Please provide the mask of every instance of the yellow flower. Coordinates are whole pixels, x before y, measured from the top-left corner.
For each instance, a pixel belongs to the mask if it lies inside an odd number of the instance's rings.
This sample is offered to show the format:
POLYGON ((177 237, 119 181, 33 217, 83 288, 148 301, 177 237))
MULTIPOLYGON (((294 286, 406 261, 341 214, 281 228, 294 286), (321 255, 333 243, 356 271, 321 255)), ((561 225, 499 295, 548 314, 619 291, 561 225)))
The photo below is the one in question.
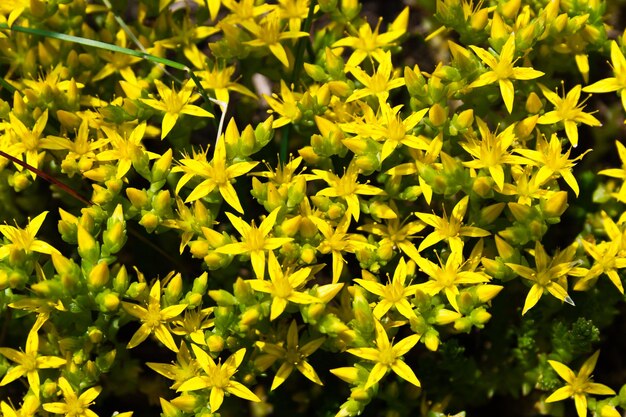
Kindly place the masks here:
POLYGON ((585 361, 577 375, 568 367, 562 363, 552 360, 547 361, 558 374, 562 378, 566 381, 566 385, 558 389, 546 399, 546 403, 561 401, 568 398, 574 397, 575 404, 578 416, 583 417, 587 416, 587 394, 604 395, 615 395, 614 391, 606 385, 592 382, 591 375, 596 365, 600 351, 596 351, 590 358, 585 361))
MULTIPOLYGON (((7 148, 7 153, 14 156, 19 157, 24 153, 26 157, 26 163, 31 166, 36 168, 40 168, 40 155, 38 151, 42 146, 42 140, 41 136, 46 126, 48 118, 48 110, 46 109, 37 119, 32 129, 27 128, 20 119, 15 116, 13 112, 9 113, 10 127, 14 136, 13 138, 14 142, 7 148)), ((35 179, 36 175, 34 172, 30 171, 32 178, 35 179)))
POLYGON ((553 258, 548 255, 541 243, 538 240, 535 244, 534 256, 535 262, 535 269, 526 266, 509 263, 505 264, 523 278, 534 282, 526 298, 522 314, 523 315, 537 303, 546 290, 556 298, 569 304, 574 306, 574 303, 567 293, 567 277, 570 272, 577 264, 573 259, 578 245, 574 244, 568 246, 564 252, 557 251, 553 258))
POLYGON ((249 280, 247 281, 255 291, 268 293, 272 296, 270 320, 277 318, 285 309, 289 301, 298 304, 308 304, 321 301, 315 297, 297 290, 307 279, 311 273, 311 268, 307 267, 293 272, 288 269, 284 271, 273 252, 274 251, 270 251, 268 257, 268 271, 270 278, 269 282, 263 279, 249 280))
POLYGON ((316 351, 324 342, 325 338, 323 337, 312 340, 302 345, 299 344, 298 330, 295 319, 290 324, 287 334, 286 341, 286 346, 259 341, 255 343, 264 354, 259 355, 255 360, 255 364, 264 370, 270 366, 277 360, 282 360, 283 362, 276 373, 270 389, 272 391, 280 386, 287 379, 294 369, 297 369, 300 373, 313 382, 319 385, 324 385, 311 365, 307 361, 307 357, 316 351))
POLYGON ((276 129, 285 125, 296 122, 302 117, 302 113, 298 105, 301 95, 292 91, 287 85, 284 80, 281 79, 280 84, 280 96, 276 94, 272 94, 272 96, 265 95, 263 96, 272 110, 267 111, 271 113, 278 113, 279 117, 273 122, 272 127, 276 129), (279 96, 282 101, 279 101, 279 96))
POLYGON ((180 336, 188 336, 195 343, 201 345, 206 344, 204 330, 214 325, 214 319, 208 317, 213 311, 212 307, 202 309, 198 308, 185 311, 183 319, 175 320, 171 323, 174 327, 171 330, 172 333, 180 336))
POLYGON ((226 392, 247 400, 257 402, 261 401, 255 394, 242 384, 231 379, 243 361, 246 351, 245 347, 234 353, 222 364, 217 364, 203 349, 192 343, 192 349, 201 368, 205 375, 195 376, 185 382, 177 388, 177 391, 194 391, 204 389, 210 389, 209 404, 211 409, 211 413, 216 413, 222 404, 226 392))
POLYGON ((240 162, 229 164, 226 155, 225 139, 222 138, 217 142, 213 158, 210 163, 206 159, 206 154, 208 150, 201 153, 192 158, 187 157, 180 160, 180 166, 174 167, 171 172, 183 172, 184 174, 178 181, 175 192, 178 193, 182 187, 194 177, 199 177, 205 179, 198 185, 197 185, 184 202, 191 202, 207 196, 217 188, 224 199, 228 204, 240 213, 244 212, 236 192, 230 180, 245 174, 256 166, 259 162, 240 162))
POLYGON ((404 258, 400 258, 398 265, 394 271, 392 280, 385 285, 375 281, 373 274, 363 270, 364 276, 369 276, 369 279, 354 279, 354 281, 371 293, 379 296, 381 299, 377 302, 373 312, 375 318, 380 320, 389 309, 393 307, 403 316, 408 319, 417 318, 407 297, 414 294, 418 285, 406 285, 407 266, 404 258))
POLYGON ((161 155, 152 152, 146 151, 144 145, 141 143, 146 130, 146 123, 144 122, 136 126, 127 138, 126 133, 123 138, 118 130, 103 126, 101 128, 107 136, 109 142, 113 149, 103 151, 97 154, 97 161, 114 161, 117 166, 116 175, 116 179, 122 179, 130 169, 131 165, 138 162, 145 153, 151 159, 155 159, 161 155))
POLYGON ((0 402, 0 414, 4 417, 31 417, 35 416, 41 405, 39 398, 35 395, 31 393, 25 395, 21 408, 18 410, 13 409, 9 404, 3 401, 0 402))
POLYGON ((562 145, 556 134, 552 134, 549 144, 543 135, 537 141, 536 150, 524 149, 515 149, 516 152, 533 161, 540 167, 535 177, 535 181, 540 185, 542 185, 556 174, 560 175, 575 193, 577 197, 579 193, 579 188, 575 177, 572 172, 575 162, 583 158, 591 149, 587 150, 580 155, 569 161, 570 149, 562 155, 562 145))
POLYGON ((619 93, 624 110, 626 110, 626 59, 616 41, 611 41, 611 52, 610 52, 614 77, 610 77, 596 82, 583 88, 582 91, 589 93, 605 93, 615 91, 619 93))
POLYGON ((383 34, 379 34, 379 29, 383 19, 379 20, 373 32, 369 24, 366 22, 359 27, 357 36, 349 36, 336 41, 331 48, 349 47, 355 50, 350 56, 346 64, 348 68, 355 67, 361 63, 365 58, 370 57, 374 58, 378 63, 382 63, 386 59, 385 54, 385 49, 394 46, 396 41, 406 33, 408 22, 409 9, 407 6, 394 21, 390 26, 388 31, 383 34))
POLYGON ((326 221, 314 216, 308 217, 318 228, 324 238, 320 243, 317 248, 320 253, 325 254, 332 253, 332 283, 337 283, 341 275, 344 261, 343 253, 354 253, 357 249, 367 248, 372 246, 365 241, 357 239, 357 235, 347 233, 350 223, 350 214, 346 213, 337 226, 334 228, 326 221))
MULTIPOLYGON (((102 80, 113 74, 118 73, 124 78, 126 79, 133 76, 132 65, 142 60, 142 58, 126 54, 105 50, 98 50, 98 56, 107 63, 96 73, 92 80, 94 82, 102 80)), ((128 41, 127 34, 122 28, 116 33, 114 44, 123 48, 127 48, 128 41)))
POLYGON ((607 242, 593 243, 582 239, 583 248, 593 258, 594 262, 590 269, 586 270, 582 267, 580 272, 575 275, 583 277, 574 285, 574 290, 584 290, 588 288, 590 281, 594 280, 602 274, 606 274, 619 291, 624 295, 624 289, 619 274, 617 270, 626 268, 626 257, 619 255, 620 246, 620 242, 611 241, 607 242))
MULTIPOLYGON (((620 179, 626 180, 626 147, 620 142, 616 140, 615 142, 618 152, 618 154, 622 164, 622 168, 611 168, 599 171, 598 174, 620 179)), ((622 189, 626 189, 623 183, 622 185, 622 189)))
POLYGON ((243 85, 231 80, 235 71, 235 67, 231 66, 223 68, 216 64, 211 67, 205 65, 203 70, 196 72, 196 74, 201 81, 202 88, 213 90, 216 99, 227 104, 230 100, 229 91, 236 92, 256 100, 258 99, 255 94, 243 85))
POLYGON ((43 408, 50 413, 61 414, 67 417, 97 417, 96 413, 89 409, 89 407, 100 393, 102 389, 101 387, 92 387, 88 389, 79 396, 77 394, 69 383, 64 377, 60 377, 58 381, 58 386, 60 387, 64 397, 64 402, 53 402, 43 404, 43 408))
POLYGON ((159 80, 157 78, 154 82, 159 94, 162 100, 148 99, 139 99, 152 108, 165 112, 162 123, 161 139, 164 139, 174 126, 181 114, 186 114, 201 117, 206 117, 213 118, 213 114, 205 110, 198 106, 190 104, 200 96, 196 95, 192 96, 193 86, 187 79, 183 84, 180 91, 176 92, 174 88, 170 89, 159 80))
POLYGON ((223 246, 216 249, 217 253, 233 255, 246 254, 250 256, 253 269, 258 280, 264 279, 265 263, 265 251, 272 251, 293 240, 292 238, 268 237, 275 224, 278 213, 282 207, 278 207, 271 212, 261 223, 257 229, 253 220, 252 224, 248 224, 240 218, 228 212, 226 214, 234 228, 239 232, 242 238, 242 242, 232 243, 223 246))
POLYGON ((481 141, 472 136, 467 136, 467 142, 461 142, 460 144, 475 160, 463 163, 465 166, 476 169, 487 168, 499 190, 503 190, 505 182, 505 174, 503 164, 518 164, 523 165, 531 162, 527 159, 516 155, 512 155, 508 149, 516 138, 513 124, 497 135, 490 131, 486 123, 479 118, 476 119, 481 137, 481 141))
POLYGON ((393 66, 391 60, 391 56, 390 52, 385 52, 385 57, 379 65, 376 71, 373 75, 369 75, 359 67, 354 67, 349 70, 352 74, 364 87, 355 90, 346 100, 346 102, 354 101, 371 95, 375 95, 380 103, 386 102, 389 96, 389 91, 405 85, 405 81, 403 77, 396 78, 393 73, 393 66))
POLYGON ((127 302, 122 302, 122 306, 127 313, 139 319, 142 323, 140 327, 135 333, 127 345, 128 349, 134 348, 145 340, 150 334, 154 334, 161 343, 174 352, 178 352, 178 348, 176 345, 168 327, 167 323, 183 312, 187 306, 186 304, 180 304, 162 308, 161 303, 161 290, 160 281, 156 280, 150 290, 146 308, 139 305, 127 302))
POLYGON ((540 117, 537 122, 539 124, 547 124, 552 125, 562 121, 565 129, 566 135, 574 148, 578 145, 578 136, 577 123, 583 123, 593 127, 601 125, 600 121, 590 114, 583 112, 584 105, 584 101, 579 105, 578 103, 582 89, 580 85, 577 85, 568 92, 564 98, 559 97, 555 92, 540 84, 541 89, 545 97, 555 106, 555 110, 547 112, 540 117))
POLYGON ((380 237, 378 243, 380 247, 391 246, 394 250, 399 249, 412 259, 416 259, 419 255, 415 246, 411 240, 421 231, 426 227, 422 222, 414 221, 406 223, 402 222, 397 218, 385 219, 384 223, 374 222, 359 227, 358 230, 362 230, 380 237))
POLYGON ((182 342, 179 350, 176 355, 176 360, 175 364, 169 364, 146 362, 146 365, 163 376, 174 381, 170 388, 173 389, 177 389, 186 381, 197 375, 197 374, 200 369, 198 362, 193 359, 186 343, 182 342))
POLYGON ((189 15, 185 15, 182 21, 182 25, 175 24, 171 19, 169 27, 172 31, 172 36, 168 38, 156 41, 155 44, 164 48, 179 51, 181 50, 187 59, 197 68, 203 68, 205 55, 198 49, 197 45, 204 39, 220 31, 217 27, 203 26, 198 23, 192 22, 189 15))
POLYGON ((489 276, 482 272, 476 272, 472 270, 464 270, 464 265, 462 252, 462 248, 458 251, 452 251, 449 255, 444 266, 440 259, 439 266, 429 260, 421 257, 416 260, 417 264, 425 274, 431 279, 427 282, 416 285, 416 289, 422 290, 425 293, 432 296, 436 295, 443 291, 452 307, 459 313, 459 307, 456 298, 459 293, 458 286, 466 284, 478 284, 490 281, 489 276))
POLYGON ((382 195, 386 193, 382 190, 369 184, 361 184, 357 182, 358 176, 360 171, 356 163, 351 162, 347 169, 342 177, 340 177, 329 171, 314 169, 313 172, 318 178, 324 180, 330 186, 319 191, 317 195, 329 197, 340 197, 344 199, 348 207, 348 212, 358 221, 360 213, 360 205, 358 195, 382 195))
POLYGON ((6 258, 13 251, 22 250, 27 254, 34 252, 45 253, 43 254, 61 253, 49 244, 41 240, 36 239, 36 235, 43 223, 49 211, 45 211, 34 218, 30 220, 28 225, 24 229, 7 225, 0 225, 0 233, 12 243, 0 245, 0 259, 6 258))
POLYGON ((431 214, 417 212, 413 213, 421 220, 428 225, 432 226, 435 230, 426 236, 418 248, 419 252, 443 240, 447 241, 452 252, 461 252, 463 247, 462 236, 477 237, 483 237, 491 235, 488 231, 472 226, 463 226, 463 218, 467 210, 469 201, 469 196, 465 196, 455 206, 449 219, 444 210, 443 217, 441 217, 431 214))
MULTIPOLYGON (((430 141, 423 136, 416 136, 411 133, 427 112, 428 108, 411 113, 404 121, 399 114, 401 106, 391 108, 389 104, 385 102, 380 105, 380 116, 378 120, 373 117, 365 118, 361 121, 348 123, 341 126, 343 131, 357 134, 356 139, 366 138, 370 137, 375 140, 383 143, 380 160, 383 161, 401 144, 414 149, 429 150, 430 141)), ((367 108, 370 113, 371 109, 367 108)))
POLYGON ((21 352, 13 349, 4 347, 0 348, 0 354, 17 364, 8 370, 0 382, 0 387, 8 384, 25 375, 26 375, 29 386, 36 396, 39 396, 40 380, 38 370, 43 369, 58 368, 65 364, 66 360, 62 358, 53 356, 38 356, 39 340, 39 336, 37 332, 37 328, 33 328, 29 333, 26 342, 25 351, 21 352))
POLYGON ((371 370, 364 388, 367 389, 380 381, 390 369, 397 375, 416 386, 420 388, 420 383, 413 371, 401 358, 405 354, 411 350, 416 345, 420 338, 420 335, 416 334, 411 335, 392 345, 382 324, 377 320, 375 321, 376 331, 376 348, 368 348, 370 347, 347 349, 348 353, 375 363, 371 370))
POLYGON ((254 47, 258 47, 267 46, 271 52, 285 67, 289 67, 289 60, 285 49, 280 41, 288 39, 295 39, 308 36, 308 33, 300 31, 291 31, 281 32, 281 20, 278 13, 269 13, 262 21, 260 25, 253 22, 245 26, 257 39, 245 42, 247 44, 254 47))
POLYGON ((511 34, 503 46, 497 59, 487 51, 481 48, 471 45, 470 47, 480 58, 484 62, 492 69, 480 75, 478 79, 473 82, 469 85, 470 88, 479 87, 498 82, 502 97, 508 112, 511 113, 513 108, 514 94, 514 87, 511 80, 528 80, 537 78, 543 76, 543 72, 524 67, 513 67, 517 59, 514 59, 515 51, 515 35, 511 34))

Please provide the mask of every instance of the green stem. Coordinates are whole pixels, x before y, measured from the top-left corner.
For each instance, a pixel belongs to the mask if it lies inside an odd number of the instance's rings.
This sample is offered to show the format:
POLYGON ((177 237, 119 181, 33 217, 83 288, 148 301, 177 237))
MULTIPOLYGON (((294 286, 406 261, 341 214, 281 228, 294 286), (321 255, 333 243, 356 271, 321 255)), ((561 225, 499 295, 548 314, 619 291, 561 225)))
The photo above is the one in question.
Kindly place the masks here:
MULTIPOLYGON (((309 39, 305 37, 298 40, 296 52, 293 73, 292 71, 291 84, 293 85, 298 81, 303 65, 304 52, 309 39)), ((290 126, 289 124, 283 127, 280 148, 280 159, 282 163, 286 163, 287 159, 288 147, 290 130, 290 126)), ((312 24, 315 6, 315 0, 310 0, 308 14, 305 20, 302 28, 304 32, 309 32, 311 28, 312 24)))
POLYGON ((0 86, 1 86, 7 90, 12 94, 16 91, 16 88, 14 87, 4 79, 5 78, 0 77, 0 86))

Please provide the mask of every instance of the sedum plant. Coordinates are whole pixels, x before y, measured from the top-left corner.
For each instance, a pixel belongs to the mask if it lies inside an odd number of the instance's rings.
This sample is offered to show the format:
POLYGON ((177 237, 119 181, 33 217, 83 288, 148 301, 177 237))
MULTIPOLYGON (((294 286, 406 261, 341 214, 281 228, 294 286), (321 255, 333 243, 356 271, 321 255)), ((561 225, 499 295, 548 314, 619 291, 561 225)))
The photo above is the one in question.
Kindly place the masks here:
POLYGON ((338 417, 362 415, 442 417, 485 414, 618 417, 626 408, 623 359, 624 273, 626 266, 626 149, 623 144, 625 31, 617 18, 622 2, 547 0, 418 0, 404 4, 349 0, 144 0, 127 5, 124 1, 14 0, 0 4, 0 215, 0 415, 5 416, 281 416, 294 414, 338 417))

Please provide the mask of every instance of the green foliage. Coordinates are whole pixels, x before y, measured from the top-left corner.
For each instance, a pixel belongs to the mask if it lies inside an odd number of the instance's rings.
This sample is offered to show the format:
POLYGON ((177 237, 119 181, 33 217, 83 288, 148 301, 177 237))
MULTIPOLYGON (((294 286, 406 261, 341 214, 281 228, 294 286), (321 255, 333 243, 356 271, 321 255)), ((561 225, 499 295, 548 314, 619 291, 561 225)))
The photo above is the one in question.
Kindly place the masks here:
POLYGON ((618 3, 601 1, 465 0, 416 1, 403 8, 353 0, 198 0, 194 1, 144 0, 125 11, 126 1, 11 0, 0 3, 0 215, 5 222, 0 228, 0 414, 5 417, 32 416, 160 415, 164 417, 251 415, 385 416, 566 415, 616 417, 626 408, 626 387, 621 367, 626 257, 626 148, 619 139, 626 102, 625 28, 610 26, 618 3))

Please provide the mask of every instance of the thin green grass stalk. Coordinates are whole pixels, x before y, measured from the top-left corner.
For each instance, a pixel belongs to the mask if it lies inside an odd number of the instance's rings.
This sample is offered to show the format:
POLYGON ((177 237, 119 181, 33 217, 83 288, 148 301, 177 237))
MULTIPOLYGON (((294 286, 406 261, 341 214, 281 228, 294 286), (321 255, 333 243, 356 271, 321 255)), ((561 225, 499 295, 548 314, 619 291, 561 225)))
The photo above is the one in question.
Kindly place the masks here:
MULTIPOLYGON (((303 66, 303 59, 306 46, 309 42, 309 39, 305 37, 298 40, 293 71, 291 75, 291 85, 295 84, 298 80, 303 66)), ((282 163, 287 163, 287 158, 290 130, 290 124, 288 124, 282 129, 282 134, 280 148, 280 159, 282 163)), ((310 0, 308 14, 304 22, 302 30, 305 32, 309 32, 311 27, 316 3, 315 0, 310 0)))
POLYGON ((1 86, 6 89, 12 94, 17 90, 16 88, 9 83, 2 77, 0 77, 0 86, 1 86))

